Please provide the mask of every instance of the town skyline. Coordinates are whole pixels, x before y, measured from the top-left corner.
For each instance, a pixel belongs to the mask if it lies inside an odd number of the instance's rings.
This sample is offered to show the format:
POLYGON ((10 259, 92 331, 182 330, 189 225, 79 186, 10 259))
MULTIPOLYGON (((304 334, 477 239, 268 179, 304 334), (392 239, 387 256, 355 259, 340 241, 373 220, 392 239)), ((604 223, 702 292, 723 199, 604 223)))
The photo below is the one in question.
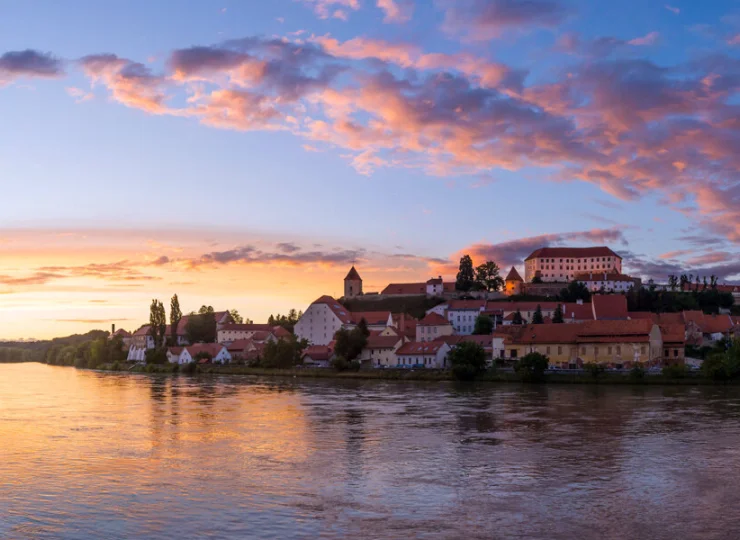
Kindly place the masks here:
POLYGON ((173 25, 171 8, 141 1, 105 8, 88 1, 74 4, 6 2, 0 8, 0 126, 0 178, 5 206, 0 219, 0 322, 3 339, 45 338, 116 325, 131 329, 146 320, 149 301, 179 294, 187 311, 205 304, 238 311, 254 320, 304 307, 323 294, 341 295, 341 278, 355 261, 370 290, 381 290, 387 283, 454 277, 459 257, 468 252, 477 263, 494 259, 504 275, 512 265, 524 276, 523 259, 537 248, 551 246, 608 246, 625 258, 624 274, 663 281, 671 274, 717 275, 722 283, 740 283, 740 206, 736 106, 740 26, 736 5, 724 0, 698 9, 692 2, 606 4, 581 1, 538 0, 533 11, 508 0, 455 2, 288 0, 268 3, 192 2, 173 25))

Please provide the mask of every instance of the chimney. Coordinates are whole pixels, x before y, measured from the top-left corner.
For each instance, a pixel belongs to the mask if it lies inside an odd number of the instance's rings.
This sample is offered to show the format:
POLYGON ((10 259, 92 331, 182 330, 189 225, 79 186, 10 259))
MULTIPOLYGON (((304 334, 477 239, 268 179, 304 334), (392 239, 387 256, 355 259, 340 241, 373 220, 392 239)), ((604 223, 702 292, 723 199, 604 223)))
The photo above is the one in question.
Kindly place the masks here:
POLYGON ((113 323, 111 327, 111 335, 115 334, 115 323, 113 323))

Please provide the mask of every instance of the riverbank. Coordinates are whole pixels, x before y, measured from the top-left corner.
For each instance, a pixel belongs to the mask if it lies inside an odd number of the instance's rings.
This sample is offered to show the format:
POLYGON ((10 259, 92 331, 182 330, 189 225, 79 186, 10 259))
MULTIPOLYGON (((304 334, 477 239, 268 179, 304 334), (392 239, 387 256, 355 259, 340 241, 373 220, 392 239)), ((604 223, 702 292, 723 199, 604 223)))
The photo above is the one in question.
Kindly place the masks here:
MULTIPOLYGON (((456 381, 451 372, 438 370, 400 370, 396 369, 352 371, 339 372, 332 369, 307 368, 293 369, 271 369, 250 367, 239 365, 200 365, 195 372, 187 373, 187 368, 171 364, 160 365, 152 364, 124 364, 116 365, 106 364, 96 367, 101 371, 178 375, 239 375, 259 377, 277 377, 317 379, 387 380, 404 381, 456 381)), ((661 374, 653 374, 636 377, 621 373, 611 373, 605 372, 595 376, 589 373, 548 373, 542 382, 550 384, 646 385, 713 385, 736 384, 702 378, 698 373, 687 372, 684 377, 678 378, 667 377, 661 374)), ((475 382, 509 383, 523 383, 522 377, 517 373, 505 371, 490 371, 477 378, 475 382)))

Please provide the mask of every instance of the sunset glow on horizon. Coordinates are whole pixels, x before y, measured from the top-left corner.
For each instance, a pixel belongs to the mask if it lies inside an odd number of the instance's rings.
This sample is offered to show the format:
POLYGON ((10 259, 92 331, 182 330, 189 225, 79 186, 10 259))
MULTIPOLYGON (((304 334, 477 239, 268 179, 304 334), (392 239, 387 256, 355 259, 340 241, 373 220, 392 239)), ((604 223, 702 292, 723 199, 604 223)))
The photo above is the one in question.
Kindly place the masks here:
POLYGON ((132 331, 147 322, 152 297, 166 302, 177 292, 185 313, 207 304, 263 323, 269 315, 302 309, 322 294, 342 296, 342 278, 355 262, 368 291, 380 291, 390 282, 423 281, 439 274, 453 279, 460 256, 468 252, 477 263, 495 259, 504 274, 537 248, 550 245, 609 246, 624 257, 624 273, 664 282, 669 274, 718 275, 721 283, 740 283, 740 10, 735 2, 593 2, 585 0, 433 0, 281 0, 273 2, 194 1, 177 14, 170 3, 25 2, 10 0, 0 3, 0 262, 0 340, 54 337, 115 326, 132 331))

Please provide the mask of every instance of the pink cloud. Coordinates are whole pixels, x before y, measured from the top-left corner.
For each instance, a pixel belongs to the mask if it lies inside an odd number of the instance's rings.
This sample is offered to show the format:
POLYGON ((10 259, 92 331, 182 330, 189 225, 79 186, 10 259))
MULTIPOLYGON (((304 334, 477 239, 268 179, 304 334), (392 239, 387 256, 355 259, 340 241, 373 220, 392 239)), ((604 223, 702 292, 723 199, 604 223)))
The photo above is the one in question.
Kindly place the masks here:
POLYGON ((638 46, 645 46, 654 44, 657 40, 659 36, 658 32, 653 31, 641 37, 635 38, 627 42, 629 45, 638 46))
POLYGON ((29 49, 21 51, 13 51, 7 52, 0 56, 0 87, 19 78, 57 78, 64 75, 63 62, 59 59, 49 53, 44 53, 29 49))
POLYGON ((402 23, 410 20, 413 12, 413 3, 409 0, 377 0, 377 7, 385 12, 384 22, 402 23))
POLYGON ((560 2, 549 0, 442 0, 442 5, 446 7, 446 12, 443 27, 446 32, 456 35, 463 35, 466 39, 479 40, 487 40, 499 37, 504 31, 512 29, 527 29, 540 26, 551 27, 561 23, 569 12, 560 2))

